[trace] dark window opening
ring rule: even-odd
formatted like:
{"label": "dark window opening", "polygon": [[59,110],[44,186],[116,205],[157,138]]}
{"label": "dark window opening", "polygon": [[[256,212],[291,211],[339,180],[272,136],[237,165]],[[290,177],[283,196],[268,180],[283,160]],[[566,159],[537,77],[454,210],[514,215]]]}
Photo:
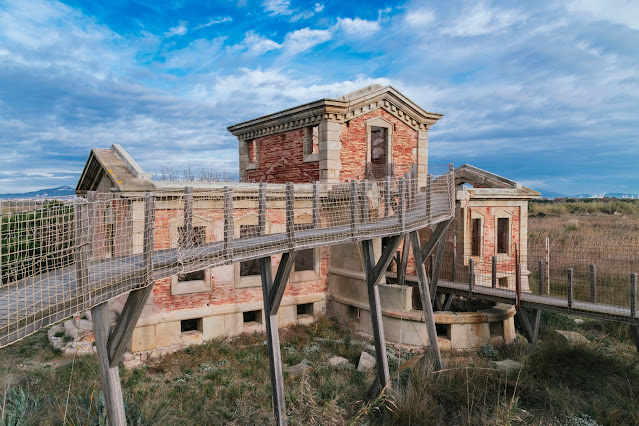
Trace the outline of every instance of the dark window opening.
{"label": "dark window opening", "polygon": [[258,310],[254,310],[256,311],[249,311],[243,312],[243,322],[244,324],[257,323],[261,324],[262,322],[262,311]]}
{"label": "dark window opening", "polygon": [[[260,275],[261,273],[260,263],[259,259],[252,260],[240,262],[240,277],[249,276]],[[240,225],[240,238],[244,238],[253,236],[257,236],[259,229],[259,225]]]}
{"label": "dark window opening", "polygon": [[508,277],[501,277],[503,278],[498,278],[498,286],[501,287],[506,288],[509,286],[508,281]]}
{"label": "dark window opening", "polygon": [[314,271],[314,255],[315,249],[306,249],[302,250],[299,250],[296,256],[294,264],[294,268],[296,272],[303,271]]}
{"label": "dark window opening", "polygon": [[450,325],[446,324],[436,324],[436,328],[437,336],[444,337],[450,337],[449,328],[450,330]]}
{"label": "dark window opening", "polygon": [[472,219],[471,247],[471,256],[481,256],[481,219]]}
{"label": "dark window opening", "polygon": [[318,153],[319,128],[319,126],[312,126],[305,129],[304,140],[305,143],[304,148],[304,154],[308,155],[310,154],[314,154]]}
{"label": "dark window opening", "polygon": [[504,253],[508,255],[509,249],[509,239],[510,229],[510,222],[508,218],[498,218],[497,227],[497,253],[500,254]]}
{"label": "dark window opening", "polygon": [[388,129],[384,127],[371,127],[371,135],[370,156],[372,168],[372,174],[375,179],[382,179],[386,174],[386,166],[388,162]]}
{"label": "dark window opening", "polygon": [[359,308],[354,306],[348,305],[347,311],[347,315],[348,319],[359,319],[360,317],[360,310]]}
{"label": "dark window opening", "polygon": [[195,318],[191,319],[181,320],[181,331],[182,333],[192,331],[202,331],[202,319],[200,318]]}
{"label": "dark window opening", "polygon": [[181,282],[200,280],[205,280],[205,270],[198,270],[200,271],[190,272],[191,273],[178,274],[178,281]]}
{"label": "dark window opening", "polygon": [[297,316],[313,316],[314,312],[313,303],[309,303],[305,304],[300,304],[296,306],[297,312]]}
{"label": "dark window opening", "polygon": [[203,226],[197,226],[193,228],[193,232],[189,242],[187,239],[186,233],[184,227],[178,227],[178,243],[179,247],[187,247],[191,245],[194,246],[198,246],[205,243],[206,237],[206,228]]}

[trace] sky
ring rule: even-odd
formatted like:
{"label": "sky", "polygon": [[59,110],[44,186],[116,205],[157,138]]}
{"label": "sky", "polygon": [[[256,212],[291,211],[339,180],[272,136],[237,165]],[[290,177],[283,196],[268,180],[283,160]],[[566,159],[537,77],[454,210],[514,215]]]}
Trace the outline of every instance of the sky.
{"label": "sky", "polygon": [[111,0],[107,2],[92,0],[0,0],[0,194],[69,185],[74,188],[91,149],[121,144],[146,171],[156,172],[165,166],[237,169],[237,141],[225,128],[230,125],[321,98],[336,97],[373,83],[393,86],[426,110],[445,115],[429,132],[429,163],[434,164],[472,164],[541,191],[567,194],[611,192],[639,193],[639,2],[628,0],[579,0],[560,2],[423,1],[389,2],[266,0]]}

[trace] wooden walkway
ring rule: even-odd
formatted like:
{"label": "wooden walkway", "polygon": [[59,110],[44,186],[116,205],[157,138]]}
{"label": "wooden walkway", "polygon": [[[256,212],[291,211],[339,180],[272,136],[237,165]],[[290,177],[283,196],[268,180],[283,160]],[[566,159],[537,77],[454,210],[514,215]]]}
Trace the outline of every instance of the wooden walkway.
{"label": "wooden walkway", "polygon": [[[151,282],[146,275],[145,254],[140,254],[98,262],[89,262],[88,276],[83,285],[78,283],[75,266],[71,266],[6,284],[0,288],[0,347],[6,346],[38,330],[132,290],[145,287]],[[185,267],[194,270],[215,267],[285,253],[300,247],[304,249],[350,242],[357,242],[385,236],[402,234],[452,219],[452,209],[442,208],[427,215],[424,211],[409,211],[404,214],[375,220],[374,222],[328,228],[297,230],[292,237],[288,232],[243,238],[209,243],[194,247],[157,251],[153,251],[152,280],[167,278],[183,271]],[[449,194],[433,194],[432,206],[447,206]]]}

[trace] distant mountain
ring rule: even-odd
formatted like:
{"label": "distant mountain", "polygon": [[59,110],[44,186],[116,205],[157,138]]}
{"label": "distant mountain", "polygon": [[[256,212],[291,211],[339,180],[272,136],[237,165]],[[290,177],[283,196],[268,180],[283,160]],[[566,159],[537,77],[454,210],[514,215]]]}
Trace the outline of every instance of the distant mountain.
{"label": "distant mountain", "polygon": [[547,199],[552,199],[565,197],[565,195],[557,192],[549,191],[540,191],[541,193],[541,197]]}
{"label": "distant mountain", "polygon": [[34,199],[54,197],[58,197],[73,196],[75,193],[75,189],[68,186],[59,186],[61,187],[45,189],[35,191],[22,193],[18,193],[0,194],[0,199]]}

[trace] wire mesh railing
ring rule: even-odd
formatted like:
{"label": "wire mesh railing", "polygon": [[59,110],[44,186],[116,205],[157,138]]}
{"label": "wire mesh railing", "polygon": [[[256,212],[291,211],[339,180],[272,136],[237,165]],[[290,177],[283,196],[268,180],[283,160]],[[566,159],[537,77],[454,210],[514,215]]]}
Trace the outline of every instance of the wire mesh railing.
{"label": "wire mesh railing", "polygon": [[452,218],[454,211],[454,180],[452,168],[441,169],[442,175],[418,176],[414,173],[399,177],[386,176],[382,179],[336,183],[292,184],[213,183],[208,187],[175,192],[161,192],[139,196],[88,193],[88,199],[77,199],[72,202],[40,202],[24,206],[21,211],[2,211],[2,282],[0,286],[0,346],[4,346],[41,328],[121,294],[147,285],[154,280],[176,275],[185,279],[194,278],[201,270],[234,262],[243,262],[293,250],[299,250],[408,232]]}

